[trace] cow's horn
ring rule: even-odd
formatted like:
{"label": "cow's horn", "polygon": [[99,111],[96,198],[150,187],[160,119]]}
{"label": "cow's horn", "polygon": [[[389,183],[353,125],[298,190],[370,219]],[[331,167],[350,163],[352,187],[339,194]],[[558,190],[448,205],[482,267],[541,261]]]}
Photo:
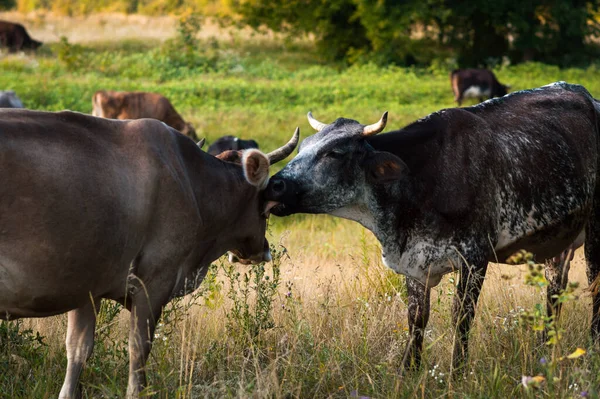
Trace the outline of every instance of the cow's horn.
{"label": "cow's horn", "polygon": [[205,138],[200,139],[197,143],[197,146],[201,149],[205,143]]}
{"label": "cow's horn", "polygon": [[298,143],[299,139],[299,127],[297,127],[292,137],[288,143],[278,149],[271,152],[267,154],[271,165],[272,165],[284,159],[291,154],[296,147]]}
{"label": "cow's horn", "polygon": [[317,120],[313,117],[311,112],[309,111],[307,115],[308,121],[311,126],[312,127],[318,132],[325,128],[327,125]]}
{"label": "cow's horn", "polygon": [[367,125],[364,127],[362,135],[367,136],[374,135],[380,132],[385,128],[387,121],[388,111],[384,112],[381,118],[377,123],[369,125]]}

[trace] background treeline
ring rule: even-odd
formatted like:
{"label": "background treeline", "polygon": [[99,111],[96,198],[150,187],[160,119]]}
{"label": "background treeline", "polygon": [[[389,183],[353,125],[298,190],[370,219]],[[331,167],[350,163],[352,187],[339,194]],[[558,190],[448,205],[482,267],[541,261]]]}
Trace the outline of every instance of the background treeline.
{"label": "background treeline", "polygon": [[0,7],[27,12],[34,10],[48,10],[71,15],[108,11],[160,15],[168,13],[197,12],[203,15],[215,16],[224,22],[287,33],[292,37],[307,35],[314,37],[321,56],[326,59],[352,63],[369,61],[381,64],[414,65],[429,65],[433,63],[445,63],[449,66],[494,66],[504,61],[515,63],[527,61],[538,61],[564,66],[591,64],[600,54],[596,40],[600,26],[597,22],[600,0],[472,0],[468,1],[446,0],[166,0],[0,0]]}

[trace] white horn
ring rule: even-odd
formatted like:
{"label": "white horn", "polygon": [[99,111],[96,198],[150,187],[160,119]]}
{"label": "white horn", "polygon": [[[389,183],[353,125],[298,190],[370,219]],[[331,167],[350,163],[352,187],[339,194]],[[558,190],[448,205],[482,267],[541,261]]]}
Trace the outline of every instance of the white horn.
{"label": "white horn", "polygon": [[388,111],[384,112],[380,120],[376,123],[371,125],[367,125],[364,127],[362,135],[367,136],[374,135],[380,132],[385,128],[387,121]]}
{"label": "white horn", "polygon": [[318,132],[325,128],[327,125],[317,120],[313,117],[311,112],[309,111],[307,115],[308,121],[311,126],[314,129]]}

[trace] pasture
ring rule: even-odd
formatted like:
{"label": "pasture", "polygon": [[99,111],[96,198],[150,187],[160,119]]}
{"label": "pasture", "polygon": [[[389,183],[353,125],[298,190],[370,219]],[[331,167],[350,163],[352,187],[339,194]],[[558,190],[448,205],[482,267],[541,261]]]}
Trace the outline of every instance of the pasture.
{"label": "pasture", "polygon": [[[453,380],[448,377],[453,335],[450,312],[455,276],[447,276],[433,291],[431,318],[426,334],[423,369],[404,373],[399,366],[408,336],[403,279],[382,266],[378,245],[372,234],[355,223],[324,216],[300,215],[282,219],[271,217],[268,238],[279,254],[273,264],[252,268],[219,261],[199,292],[171,304],[165,311],[148,364],[149,393],[161,398],[246,397],[250,398],[443,397],[471,398],[546,397],[599,397],[600,354],[589,342],[590,307],[582,251],[578,249],[569,279],[580,283],[573,296],[565,296],[565,310],[556,327],[560,337],[553,345],[544,344],[530,321],[545,304],[544,293],[537,287],[525,284],[527,266],[492,265],[488,273],[471,337],[470,359],[465,375]],[[427,70],[367,65],[348,67],[321,63],[308,39],[288,41],[274,35],[222,29],[209,23],[202,26],[196,43],[194,25],[179,31],[176,19],[107,15],[71,19],[10,14],[2,18],[26,22],[32,37],[47,42],[36,55],[3,55],[0,59],[0,90],[15,90],[27,108],[55,111],[65,109],[91,113],[91,96],[98,89],[156,91],[168,97],[180,113],[210,143],[226,133],[257,140],[264,151],[273,150],[299,126],[302,138],[313,133],[305,118],[308,111],[326,123],[342,116],[367,124],[377,121],[384,110],[390,111],[387,131],[396,129],[431,112],[454,105],[448,76],[451,62]],[[57,395],[64,376],[66,315],[0,324],[0,398],[43,398]],[[82,378],[84,398],[123,397],[127,383],[127,312],[107,302],[99,316],[95,351]],[[558,80],[582,84],[595,96],[600,96],[599,68],[567,69],[532,63],[495,69],[498,79],[518,90],[540,86]],[[579,346],[587,351],[581,356],[570,356]],[[522,378],[540,376],[525,387]]]}

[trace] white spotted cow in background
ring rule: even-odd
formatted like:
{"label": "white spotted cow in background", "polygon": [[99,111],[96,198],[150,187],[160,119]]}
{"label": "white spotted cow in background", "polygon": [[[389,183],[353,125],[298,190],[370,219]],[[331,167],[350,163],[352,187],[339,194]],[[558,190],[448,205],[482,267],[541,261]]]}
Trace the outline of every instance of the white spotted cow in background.
{"label": "white spotted cow in background", "polygon": [[486,99],[490,99],[496,97],[501,97],[507,94],[510,86],[504,85],[499,82],[491,70],[483,69],[459,69],[451,72],[450,77],[452,89],[455,97],[455,101],[460,107],[464,98],[477,98],[481,103]]}

